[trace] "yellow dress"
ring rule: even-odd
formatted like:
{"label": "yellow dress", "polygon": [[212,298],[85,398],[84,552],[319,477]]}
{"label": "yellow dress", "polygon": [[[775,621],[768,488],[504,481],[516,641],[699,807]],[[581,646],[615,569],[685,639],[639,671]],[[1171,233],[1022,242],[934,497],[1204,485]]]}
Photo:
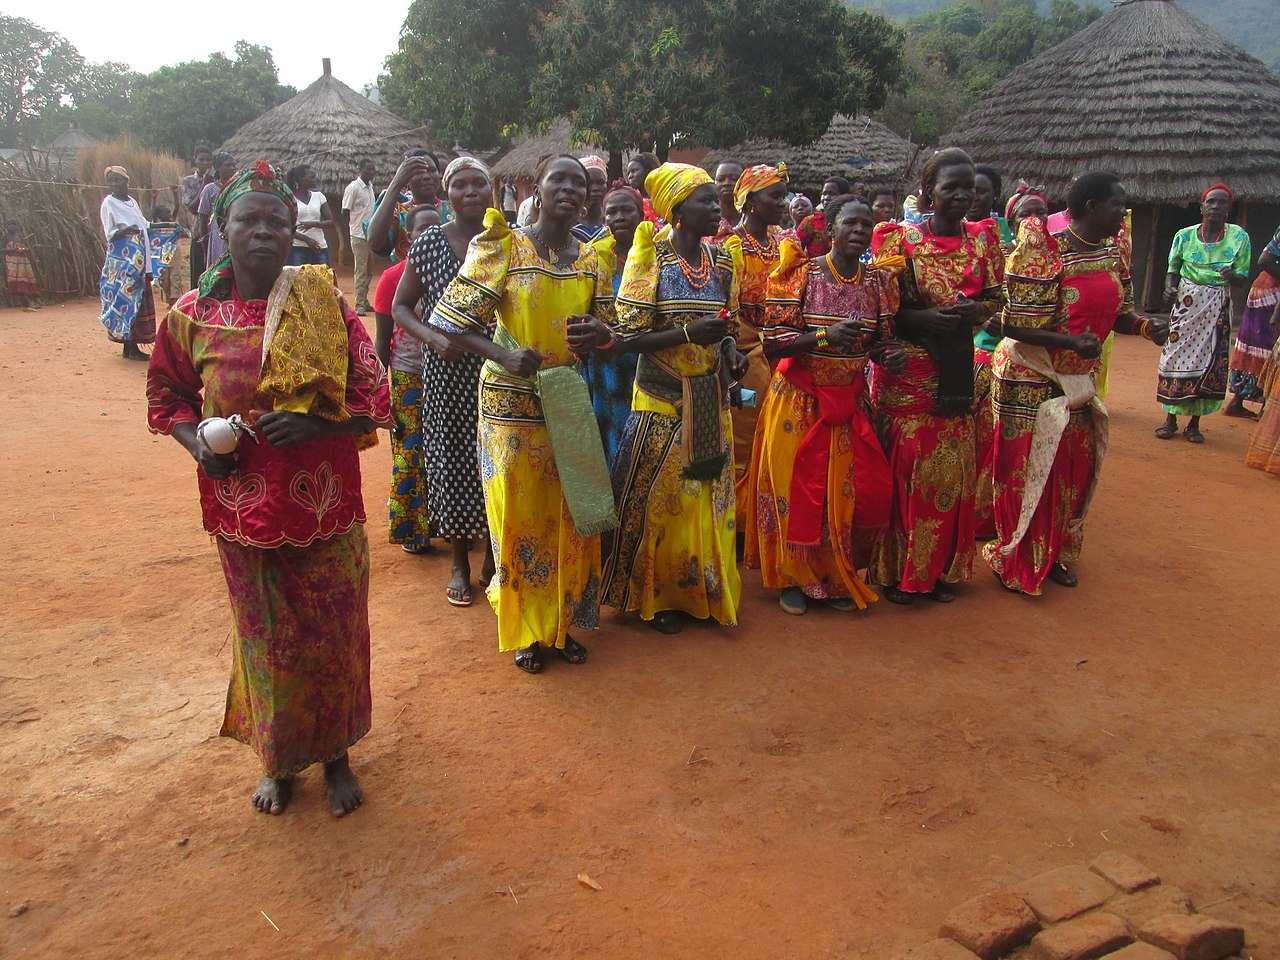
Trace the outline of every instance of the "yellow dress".
{"label": "yellow dress", "polygon": [[[848,353],[826,345],[779,363],[761,408],[746,501],[741,507],[746,537],[745,566],[761,570],[765,588],[799,587],[807,597],[818,599],[851,599],[862,610],[879,598],[856,573],[868,560],[871,548],[887,518],[874,510],[889,503],[889,469],[870,421],[866,384],[869,347],[893,337],[893,318],[898,308],[898,287],[891,277],[878,270],[860,267],[854,281],[836,282],[821,269],[822,258],[806,260],[797,241],[785,240],[780,264],[770,279],[761,335],[766,342],[781,343],[856,315],[874,328]],[[819,470],[814,458],[798,457],[802,444],[822,419],[822,408],[829,400],[847,413],[832,427],[825,470],[808,478],[813,487],[824,487],[820,535],[810,546],[792,542],[793,480]],[[854,489],[877,494],[862,504]]]}
{"label": "yellow dress", "polygon": [[[601,566],[599,537],[582,537],[575,529],[564,497],[540,402],[530,381],[514,379],[493,362],[485,362],[480,379],[479,410],[480,467],[496,569],[487,596],[497,615],[500,652],[521,650],[536,642],[562,649],[570,627],[598,628]],[[613,320],[611,280],[591,244],[581,244],[572,267],[555,268],[539,257],[529,237],[511,231],[499,211],[487,212],[484,231],[472,241],[464,264],[441,298],[431,317],[432,324],[451,332],[484,331],[493,320],[520,345],[542,353],[543,369],[575,363],[567,343],[566,320],[569,315],[592,313],[610,325]]]}
{"label": "yellow dress", "polygon": [[[644,621],[663,611],[681,611],[698,618],[714,617],[720,624],[734,625],[742,588],[736,561],[736,531],[732,431],[727,403],[720,390],[718,410],[705,410],[701,422],[719,430],[723,466],[712,480],[686,478],[684,464],[686,439],[681,410],[642,387],[643,368],[632,395],[632,411],[613,471],[614,492],[619,504],[619,529],[605,535],[605,603],[623,611],[638,611]],[[703,244],[704,257],[710,260],[710,276],[697,288],[685,276],[669,240],[640,241],[639,234],[625,268],[617,303],[617,333],[623,340],[652,331],[673,329],[709,313],[730,312],[730,336],[737,332],[737,279],[732,260],[725,251]],[[650,355],[682,377],[702,377],[716,372],[719,346],[684,343]]]}

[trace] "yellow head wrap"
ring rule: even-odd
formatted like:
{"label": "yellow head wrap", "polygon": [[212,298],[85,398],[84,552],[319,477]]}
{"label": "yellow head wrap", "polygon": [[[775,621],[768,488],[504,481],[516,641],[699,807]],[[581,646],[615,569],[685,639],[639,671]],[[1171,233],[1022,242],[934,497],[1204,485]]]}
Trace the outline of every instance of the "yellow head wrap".
{"label": "yellow head wrap", "polygon": [[116,174],[122,177],[127,181],[130,180],[129,174],[124,166],[116,165],[105,167],[104,174],[104,178],[111,174]]}
{"label": "yellow head wrap", "polygon": [[645,188],[649,195],[654,210],[661,219],[670,222],[674,208],[686,199],[700,186],[714,182],[712,177],[704,170],[699,167],[680,163],[665,163],[648,173],[645,180]]}
{"label": "yellow head wrap", "polygon": [[759,164],[750,167],[739,177],[734,190],[734,204],[737,209],[742,210],[746,200],[750,194],[766,188],[776,183],[787,181],[787,173],[785,164],[780,164],[776,167],[768,164]]}

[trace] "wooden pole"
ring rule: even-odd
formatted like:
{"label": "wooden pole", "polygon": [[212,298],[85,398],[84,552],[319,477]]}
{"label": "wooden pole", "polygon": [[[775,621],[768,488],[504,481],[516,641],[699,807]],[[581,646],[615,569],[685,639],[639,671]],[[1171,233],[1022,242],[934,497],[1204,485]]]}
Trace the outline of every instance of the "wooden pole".
{"label": "wooden pole", "polygon": [[[1149,310],[1152,303],[1152,287],[1155,274],[1157,261],[1156,256],[1161,205],[1155,202],[1152,207],[1152,212],[1146,263],[1146,275],[1144,279],[1142,299],[1142,310]],[[1160,285],[1161,294],[1160,303],[1163,310],[1163,282]]]}

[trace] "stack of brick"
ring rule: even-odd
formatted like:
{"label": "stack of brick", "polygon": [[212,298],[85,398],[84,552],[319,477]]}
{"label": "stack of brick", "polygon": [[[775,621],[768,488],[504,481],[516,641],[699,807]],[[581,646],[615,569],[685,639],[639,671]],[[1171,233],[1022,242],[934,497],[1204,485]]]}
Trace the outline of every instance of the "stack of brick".
{"label": "stack of brick", "polygon": [[895,960],[1142,960],[1238,960],[1244,945],[1244,930],[1240,926],[1195,913],[1185,892],[1161,882],[1157,875],[1132,858],[1117,852],[1106,852],[1088,865],[1076,864],[1049,871],[1006,891],[986,894],[962,903],[948,914],[936,939],[899,955]]}

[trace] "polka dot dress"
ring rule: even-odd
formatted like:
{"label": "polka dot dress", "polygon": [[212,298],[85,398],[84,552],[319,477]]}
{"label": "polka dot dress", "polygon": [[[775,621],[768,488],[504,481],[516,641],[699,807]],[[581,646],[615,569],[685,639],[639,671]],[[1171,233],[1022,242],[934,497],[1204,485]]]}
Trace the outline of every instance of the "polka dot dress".
{"label": "polka dot dress", "polygon": [[[484,535],[487,529],[484,498],[477,458],[478,386],[483,359],[468,353],[455,362],[444,361],[430,348],[424,350],[424,463],[428,520],[433,531],[444,537],[471,537]],[[412,245],[406,258],[423,286],[423,315],[427,317],[461,266],[440,226],[431,226]]]}

